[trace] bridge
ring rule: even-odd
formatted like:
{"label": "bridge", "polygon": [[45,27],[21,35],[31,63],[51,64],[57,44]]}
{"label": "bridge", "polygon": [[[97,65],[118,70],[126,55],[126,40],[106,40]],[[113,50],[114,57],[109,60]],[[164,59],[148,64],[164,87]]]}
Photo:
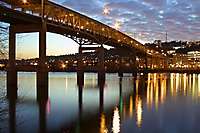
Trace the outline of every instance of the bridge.
{"label": "bridge", "polygon": [[[7,84],[13,86],[17,86],[17,70],[15,58],[16,54],[16,34],[20,33],[39,32],[39,61],[37,73],[37,82],[38,88],[46,88],[48,85],[48,75],[46,61],[46,32],[50,32],[59,34],[70,38],[79,44],[79,54],[77,76],[77,83],[83,85],[84,83],[84,72],[82,58],[81,54],[86,50],[95,50],[98,54],[98,80],[99,84],[105,81],[104,53],[104,45],[106,45],[121,49],[122,50],[131,52],[132,61],[136,62],[136,56],[141,58],[145,60],[146,68],[148,67],[149,62],[153,62],[157,64],[167,64],[165,55],[162,54],[153,50],[149,49],[142,44],[140,42],[116,29],[102,23],[77,12],[54,3],[47,0],[0,0],[0,21],[5,22],[10,24],[9,31],[9,61],[7,69]],[[48,97],[48,89],[38,89],[37,93],[38,97]],[[17,96],[17,89],[14,94],[12,89],[8,89],[7,94],[8,96],[15,97]],[[133,74],[137,72],[136,68],[137,68],[136,64],[135,62],[132,70]],[[123,72],[119,72],[119,76],[123,76]]]}

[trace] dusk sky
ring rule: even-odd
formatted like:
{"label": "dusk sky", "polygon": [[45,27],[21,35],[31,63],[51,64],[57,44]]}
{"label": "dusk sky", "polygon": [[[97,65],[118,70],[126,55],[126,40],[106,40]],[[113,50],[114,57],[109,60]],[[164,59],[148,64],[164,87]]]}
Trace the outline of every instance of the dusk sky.
{"label": "dusk sky", "polygon": [[[51,0],[57,3],[77,11],[104,23],[110,26],[113,26],[115,22],[119,22],[121,26],[120,27],[120,31],[124,32],[130,35],[143,43],[146,42],[151,42],[158,39],[165,41],[166,33],[167,31],[168,35],[168,40],[200,40],[200,0]],[[48,34],[48,40],[47,44],[48,48],[47,51],[48,55],[56,55],[69,53],[73,53],[77,52],[77,45],[72,41],[59,35],[52,34]],[[19,39],[20,48],[18,48],[18,57],[27,57],[35,55],[39,55],[34,44],[33,48],[35,52],[27,53],[25,55],[24,51],[23,46],[28,44],[33,46],[34,41],[29,40],[36,40],[37,35],[35,34],[33,35],[27,35],[30,37],[25,37],[23,41],[20,42],[21,39]],[[103,10],[106,8],[110,12],[106,15],[103,14]],[[29,48],[26,46],[27,50]]]}

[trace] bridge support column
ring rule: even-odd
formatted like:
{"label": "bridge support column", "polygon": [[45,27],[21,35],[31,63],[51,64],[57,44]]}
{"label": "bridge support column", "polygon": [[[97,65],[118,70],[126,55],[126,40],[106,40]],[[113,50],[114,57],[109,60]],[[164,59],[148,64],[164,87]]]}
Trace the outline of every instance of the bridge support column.
{"label": "bridge support column", "polygon": [[120,70],[118,73],[119,78],[120,77],[123,77],[123,72]]}
{"label": "bridge support column", "polygon": [[119,65],[118,75],[119,77],[123,77],[123,71],[122,62],[122,58],[120,58]]}
{"label": "bridge support column", "polygon": [[78,85],[78,91],[79,105],[79,113],[81,116],[82,110],[83,96],[83,86],[82,85]]}
{"label": "bridge support column", "polygon": [[153,58],[151,57],[150,59],[151,69],[154,69],[154,66],[155,62]]}
{"label": "bridge support column", "polygon": [[42,24],[41,30],[39,32],[39,64],[37,74],[37,100],[47,100],[48,98],[48,68],[46,62],[46,30],[47,32],[46,24],[44,21]]}
{"label": "bridge support column", "polygon": [[146,56],[144,60],[145,60],[145,69],[148,69],[148,58]]}
{"label": "bridge support column", "polygon": [[100,112],[101,114],[104,110],[104,84],[100,84],[99,87],[99,106]]}
{"label": "bridge support column", "polygon": [[98,52],[98,60],[99,58],[98,65],[98,85],[104,84],[105,82],[105,73],[104,58],[104,48],[102,45],[98,50],[99,54]]}
{"label": "bridge support column", "polygon": [[122,87],[122,78],[120,76],[119,81],[119,109],[120,115],[122,113],[123,107],[123,100]]}
{"label": "bridge support column", "polygon": [[154,56],[154,63],[155,61],[154,68],[154,69],[161,68],[162,60],[159,58],[155,58]]}
{"label": "bridge support column", "polygon": [[13,28],[12,24],[9,29],[9,60],[7,70],[7,98],[10,99],[17,99],[17,78],[16,61],[15,59],[16,55],[16,33],[13,29]]}
{"label": "bridge support column", "polygon": [[164,57],[163,61],[164,59],[163,63],[164,62],[163,64],[165,69],[168,69],[168,61],[169,63],[168,59],[165,59]]}
{"label": "bridge support column", "polygon": [[82,47],[80,44],[79,51],[78,61],[78,65],[77,68],[78,66],[77,71],[77,83],[79,86],[83,86],[84,84],[84,69],[83,71],[84,67],[83,69],[83,63],[82,58],[83,60],[83,53],[82,55],[83,51]]}
{"label": "bridge support column", "polygon": [[147,54],[144,59],[144,64],[145,66],[143,70],[144,70],[144,73],[147,73],[148,69],[148,67],[150,64],[148,60]]}
{"label": "bridge support column", "polygon": [[136,76],[133,80],[133,93],[135,96],[136,92],[136,82],[137,78]]}
{"label": "bridge support column", "polygon": [[132,53],[132,65],[133,63],[132,68],[132,75],[133,77],[137,76],[137,67],[136,58],[136,54],[134,50]]}

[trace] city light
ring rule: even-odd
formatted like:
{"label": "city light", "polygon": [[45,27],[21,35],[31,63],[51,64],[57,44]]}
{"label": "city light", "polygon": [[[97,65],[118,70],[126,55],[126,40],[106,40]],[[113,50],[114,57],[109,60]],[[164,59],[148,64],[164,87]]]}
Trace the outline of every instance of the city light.
{"label": "city light", "polygon": [[62,64],[62,68],[66,68],[66,65],[64,64]]}
{"label": "city light", "polygon": [[[84,1],[77,0],[62,3],[65,0],[2,0],[0,5],[1,11],[0,36],[0,119],[4,121],[0,125],[0,131],[11,131],[16,132],[16,130],[28,131],[27,127],[31,127],[33,132],[89,132],[110,133],[131,132],[173,132],[177,131],[198,132],[200,119],[198,112],[200,112],[200,41],[194,40],[200,40],[199,5],[198,0],[184,1],[181,2],[177,0],[162,2],[147,0],[141,1],[137,0],[101,1]],[[30,32],[37,32],[36,34],[26,38],[26,35]],[[18,106],[19,103],[17,99],[22,99],[22,106]],[[19,114],[23,114],[24,120],[18,118]],[[19,34],[25,34],[21,40]],[[5,30],[5,33],[1,33],[1,30]],[[22,46],[27,48],[20,49]],[[19,42],[20,48],[17,47]]]}
{"label": "city light", "polygon": [[118,21],[116,21],[114,25],[114,28],[118,30],[120,29],[121,25],[122,24]]}
{"label": "city light", "polygon": [[110,14],[110,10],[106,5],[103,9],[103,14],[106,15]]}
{"label": "city light", "polygon": [[5,65],[4,64],[0,64],[0,67],[4,67]]}
{"label": "city light", "polygon": [[28,1],[26,0],[22,0],[22,1],[25,5]]}

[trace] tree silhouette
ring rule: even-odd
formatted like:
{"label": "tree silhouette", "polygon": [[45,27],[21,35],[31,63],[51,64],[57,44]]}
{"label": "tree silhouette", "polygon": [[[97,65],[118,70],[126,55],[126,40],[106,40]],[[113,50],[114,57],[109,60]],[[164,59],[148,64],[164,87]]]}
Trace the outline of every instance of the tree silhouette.
{"label": "tree silhouette", "polygon": [[0,58],[5,58],[8,54],[8,27],[5,25],[1,23],[0,24]]}

